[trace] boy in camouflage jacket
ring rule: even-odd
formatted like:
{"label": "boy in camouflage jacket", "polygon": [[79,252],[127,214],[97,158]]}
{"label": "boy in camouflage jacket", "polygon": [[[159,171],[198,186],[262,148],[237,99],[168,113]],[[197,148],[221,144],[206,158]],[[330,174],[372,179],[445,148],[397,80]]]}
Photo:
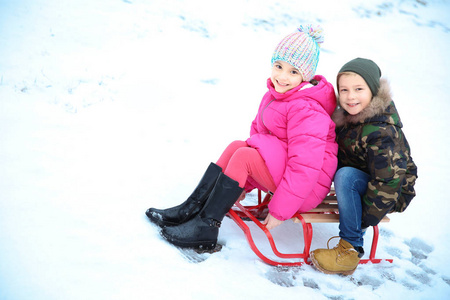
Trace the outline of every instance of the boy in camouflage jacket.
{"label": "boy in camouflage jacket", "polygon": [[337,140],[339,147],[338,157],[339,165],[334,180],[340,215],[340,241],[334,249],[318,249],[311,252],[312,263],[322,272],[348,275],[354,272],[363,254],[363,235],[368,226],[376,226],[387,213],[404,211],[415,195],[414,186],[417,175],[417,168],[410,154],[410,148],[402,130],[402,123],[391,97],[390,86],[386,79],[381,79],[381,70],[372,60],[357,58],[342,66],[337,78],[337,85],[339,96],[339,105],[332,117],[336,124]]}

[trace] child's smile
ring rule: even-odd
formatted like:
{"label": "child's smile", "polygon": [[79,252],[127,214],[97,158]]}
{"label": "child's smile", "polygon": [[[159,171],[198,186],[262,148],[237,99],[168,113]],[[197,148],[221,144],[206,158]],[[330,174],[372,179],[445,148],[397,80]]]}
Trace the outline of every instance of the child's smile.
{"label": "child's smile", "polygon": [[358,103],[353,103],[349,104],[351,103],[346,104],[350,107],[354,107],[358,105],[360,104]]}
{"label": "child's smile", "polygon": [[359,75],[355,73],[349,74],[344,74],[340,76],[339,81],[339,101],[342,108],[352,115],[355,115],[359,113],[368,106],[372,98],[372,94],[369,87],[363,78]]}
{"label": "child's smile", "polygon": [[303,82],[303,78],[298,69],[286,62],[282,61],[276,61],[273,65],[271,77],[271,80],[275,88],[278,93],[285,93],[290,90],[298,86]]}

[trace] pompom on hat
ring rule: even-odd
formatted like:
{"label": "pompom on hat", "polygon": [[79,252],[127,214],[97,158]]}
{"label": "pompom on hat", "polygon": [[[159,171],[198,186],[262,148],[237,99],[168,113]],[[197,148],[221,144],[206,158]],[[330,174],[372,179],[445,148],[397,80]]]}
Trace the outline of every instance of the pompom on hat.
{"label": "pompom on hat", "polygon": [[320,46],[323,42],[323,30],[321,26],[305,25],[306,26],[301,25],[297,30],[284,38],[277,46],[272,57],[272,65],[277,61],[283,61],[288,63],[297,68],[300,72],[304,81],[310,81],[314,76],[318,65],[320,50]]}

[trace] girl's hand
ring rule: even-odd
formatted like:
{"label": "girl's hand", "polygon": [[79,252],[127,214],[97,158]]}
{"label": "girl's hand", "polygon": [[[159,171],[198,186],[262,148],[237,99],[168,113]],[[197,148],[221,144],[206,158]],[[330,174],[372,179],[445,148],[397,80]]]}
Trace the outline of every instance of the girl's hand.
{"label": "girl's hand", "polygon": [[278,220],[278,219],[274,217],[269,213],[266,218],[262,223],[264,225],[265,225],[268,230],[270,230],[278,226],[284,222],[285,221]]}
{"label": "girl's hand", "polygon": [[245,189],[241,194],[237,201],[239,201],[239,202],[245,199],[246,195]]}

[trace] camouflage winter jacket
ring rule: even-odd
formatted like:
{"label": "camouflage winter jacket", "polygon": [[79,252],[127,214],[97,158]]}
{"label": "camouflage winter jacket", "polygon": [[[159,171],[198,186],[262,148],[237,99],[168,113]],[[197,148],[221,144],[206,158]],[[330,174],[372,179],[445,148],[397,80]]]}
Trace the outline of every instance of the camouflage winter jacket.
{"label": "camouflage winter jacket", "polygon": [[410,154],[410,148],[402,130],[402,123],[391,97],[390,85],[385,79],[381,79],[380,89],[376,97],[372,99],[368,107],[358,114],[353,116],[338,107],[332,117],[336,124],[337,142],[339,146],[338,157],[339,167],[348,166],[364,171],[372,177],[366,193],[363,197],[362,227],[375,226],[387,213],[404,211],[415,195],[414,186],[417,175],[417,168]]}

